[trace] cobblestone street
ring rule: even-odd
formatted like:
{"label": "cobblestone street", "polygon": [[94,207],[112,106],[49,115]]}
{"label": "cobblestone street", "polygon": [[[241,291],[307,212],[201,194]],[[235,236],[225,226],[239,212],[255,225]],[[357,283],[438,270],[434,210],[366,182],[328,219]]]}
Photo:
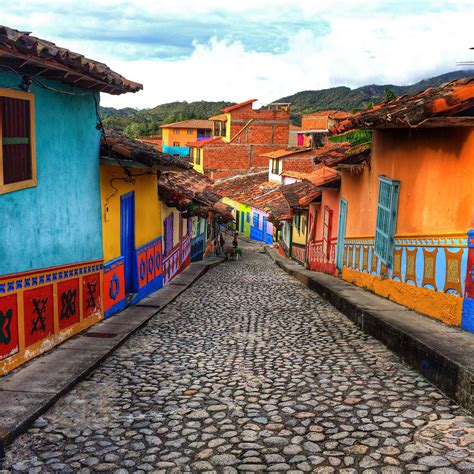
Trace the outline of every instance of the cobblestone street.
{"label": "cobblestone street", "polygon": [[474,421],[429,383],[403,363],[380,343],[364,333],[330,305],[280,269],[255,245],[243,244],[243,258],[237,262],[225,262],[211,270],[130,339],[85,380],[59,401],[8,448],[6,466],[7,470],[35,472],[170,472],[211,471],[232,473],[244,471],[305,472],[388,472],[430,471],[437,473],[474,472]]}

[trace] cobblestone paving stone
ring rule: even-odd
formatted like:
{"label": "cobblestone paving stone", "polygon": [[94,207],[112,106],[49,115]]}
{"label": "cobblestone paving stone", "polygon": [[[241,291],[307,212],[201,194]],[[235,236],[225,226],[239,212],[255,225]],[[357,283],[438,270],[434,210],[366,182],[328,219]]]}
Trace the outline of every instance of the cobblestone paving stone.
{"label": "cobblestone paving stone", "polygon": [[254,246],[244,244],[244,256],[239,262],[227,262],[210,271],[111,356],[83,382],[62,399],[8,448],[6,469],[24,472],[111,472],[120,473],[209,471],[228,473],[247,471],[293,472],[394,473],[427,471],[444,474],[474,471],[474,421],[423,378],[405,365],[381,344],[365,334],[325,301],[283,272]]}

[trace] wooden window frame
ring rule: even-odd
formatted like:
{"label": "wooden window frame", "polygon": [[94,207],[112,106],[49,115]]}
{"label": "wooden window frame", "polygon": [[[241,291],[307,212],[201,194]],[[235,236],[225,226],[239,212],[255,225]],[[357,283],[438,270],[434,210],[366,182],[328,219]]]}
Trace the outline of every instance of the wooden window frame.
{"label": "wooden window frame", "polygon": [[279,172],[280,165],[279,167],[279,159],[272,159],[271,171],[273,175],[277,175],[281,174]]}
{"label": "wooden window frame", "polygon": [[175,129],[177,128],[173,129],[173,134],[176,135],[180,134],[180,129]]}
{"label": "wooden window frame", "polygon": [[0,112],[0,195],[5,194],[23,189],[31,188],[37,186],[36,161],[35,123],[35,117],[34,96],[32,93],[22,92],[6,88],[0,88],[0,97],[4,97],[23,100],[27,100],[29,103],[30,121],[30,138],[31,174],[31,179],[8,184],[4,184],[3,157],[3,131],[2,115]]}
{"label": "wooden window frame", "polygon": [[193,135],[193,129],[187,129],[187,134],[189,135]]}
{"label": "wooden window frame", "polygon": [[[377,208],[376,223],[374,245],[374,252],[382,263],[390,267],[392,266],[394,249],[394,238],[397,224],[398,204],[400,188],[400,181],[391,179],[384,176],[379,176],[379,183],[377,203]],[[390,202],[388,207],[381,202],[381,192],[382,186],[390,186]],[[381,210],[387,214],[389,228],[385,234],[378,223],[382,219],[381,214]],[[385,249],[385,254],[381,251],[381,247]]]}

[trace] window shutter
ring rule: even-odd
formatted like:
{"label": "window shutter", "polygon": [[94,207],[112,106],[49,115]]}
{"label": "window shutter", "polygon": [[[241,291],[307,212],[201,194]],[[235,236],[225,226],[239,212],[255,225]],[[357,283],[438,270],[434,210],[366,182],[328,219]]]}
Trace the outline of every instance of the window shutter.
{"label": "window shutter", "polygon": [[3,182],[5,185],[32,179],[31,145],[30,140],[30,112],[29,101],[20,99],[5,97],[0,97],[0,103],[2,130]]}
{"label": "window shutter", "polygon": [[393,252],[394,238],[396,227],[396,223],[398,203],[399,188],[400,184],[399,181],[394,181],[381,176],[379,179],[379,190],[374,249],[375,253],[383,263],[390,266],[392,262]]}

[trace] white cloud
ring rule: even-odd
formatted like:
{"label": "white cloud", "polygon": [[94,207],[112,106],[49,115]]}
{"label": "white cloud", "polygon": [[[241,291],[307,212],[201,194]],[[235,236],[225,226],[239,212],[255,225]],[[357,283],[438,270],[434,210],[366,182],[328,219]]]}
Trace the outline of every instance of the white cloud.
{"label": "white cloud", "polygon": [[[103,96],[102,104],[116,106],[152,107],[160,103],[178,100],[221,100],[238,101],[255,98],[268,102],[301,90],[325,88],[340,85],[358,86],[373,83],[406,84],[434,75],[456,69],[456,61],[473,59],[474,54],[467,49],[473,45],[471,30],[474,7],[472,0],[340,0],[336,3],[313,0],[242,0],[225,2],[186,0],[83,0],[79,3],[60,0],[22,0],[2,6],[2,24],[32,31],[39,36],[104,62],[126,77],[144,84],[145,91],[121,96]],[[182,46],[190,54],[180,58],[171,56]],[[275,37],[281,46],[275,55]],[[143,52],[152,49],[154,54],[146,56]],[[210,26],[206,40],[206,22]],[[157,55],[157,60],[143,59]],[[157,43],[152,44],[156,30]]]}
{"label": "white cloud", "polygon": [[359,86],[374,83],[408,84],[427,77],[456,69],[455,62],[472,56],[468,49],[472,42],[471,27],[472,15],[454,11],[441,13],[429,13],[422,16],[412,14],[400,16],[378,15],[373,18],[335,18],[331,20],[331,31],[321,38],[311,31],[302,29],[296,32],[289,42],[289,50],[281,54],[264,53],[247,50],[241,42],[213,39],[207,44],[197,44],[190,58],[174,61],[112,61],[110,65],[126,76],[143,83],[145,90],[133,96],[129,94],[122,97],[103,97],[103,104],[119,106],[151,107],[157,104],[178,100],[220,100],[239,101],[257,97],[263,102],[268,102],[298,91],[325,88],[340,85]]}

